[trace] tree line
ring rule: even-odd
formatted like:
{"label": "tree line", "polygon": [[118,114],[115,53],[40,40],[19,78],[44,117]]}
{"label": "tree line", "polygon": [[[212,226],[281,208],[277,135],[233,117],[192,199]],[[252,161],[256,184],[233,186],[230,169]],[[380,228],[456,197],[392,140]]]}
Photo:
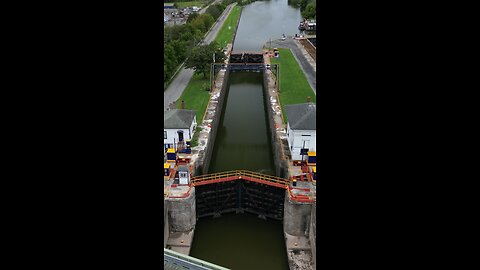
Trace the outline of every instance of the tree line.
{"label": "tree line", "polygon": [[[187,20],[186,24],[182,25],[166,26],[164,29],[164,81],[169,81],[182,62],[183,63],[193,52],[197,52],[199,50],[193,50],[202,39],[204,35],[211,27],[229,4],[234,2],[236,0],[225,0],[218,4],[212,5],[202,14],[195,13],[190,15]],[[214,45],[211,46],[217,46],[215,43]]]}
{"label": "tree line", "polygon": [[316,1],[314,0],[288,0],[288,4],[300,8],[301,13],[303,18],[310,19],[315,19],[316,17]]}

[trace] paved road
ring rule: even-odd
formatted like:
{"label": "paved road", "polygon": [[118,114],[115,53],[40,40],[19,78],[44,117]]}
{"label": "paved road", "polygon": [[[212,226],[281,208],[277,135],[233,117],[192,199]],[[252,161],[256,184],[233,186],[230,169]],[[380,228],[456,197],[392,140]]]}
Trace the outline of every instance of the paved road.
{"label": "paved road", "polygon": [[[193,69],[182,68],[177,75],[164,92],[164,111],[166,111],[170,105],[177,100],[181,95],[185,89],[188,84],[194,73]],[[231,10],[236,3],[228,5],[224,11],[221,16],[202,42],[204,44],[208,44],[212,42],[215,38],[217,34]],[[206,8],[199,11],[201,12],[206,10]],[[221,1],[218,0],[213,3]]]}
{"label": "paved road", "polygon": [[316,96],[316,72],[315,70],[304,55],[303,51],[299,47],[295,44],[295,40],[290,37],[288,37],[285,41],[279,40],[272,41],[272,47],[285,48],[290,48],[293,54],[307,78],[307,80],[312,88]]}

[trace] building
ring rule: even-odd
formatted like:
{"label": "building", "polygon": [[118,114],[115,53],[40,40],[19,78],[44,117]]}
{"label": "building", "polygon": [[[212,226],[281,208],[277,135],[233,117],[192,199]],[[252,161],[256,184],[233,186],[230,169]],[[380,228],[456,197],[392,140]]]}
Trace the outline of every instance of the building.
{"label": "building", "polygon": [[307,152],[316,152],[316,104],[309,102],[308,103],[287,105],[285,106],[285,110],[287,117],[287,139],[292,158],[292,160],[302,160],[301,149],[308,149],[304,150],[305,156],[303,156],[303,160],[307,160]]}
{"label": "building", "polygon": [[164,3],[164,9],[174,9],[175,7],[174,8],[174,3]]}
{"label": "building", "polygon": [[[184,185],[188,185],[190,182],[190,172],[188,166],[184,165],[180,165],[182,166],[178,166],[178,184]],[[176,181],[175,179],[174,183]]]}
{"label": "building", "polygon": [[179,109],[175,109],[164,112],[164,149],[173,148],[176,150],[185,147],[185,140],[191,140],[196,129],[197,125],[196,116],[195,111],[191,110]]}

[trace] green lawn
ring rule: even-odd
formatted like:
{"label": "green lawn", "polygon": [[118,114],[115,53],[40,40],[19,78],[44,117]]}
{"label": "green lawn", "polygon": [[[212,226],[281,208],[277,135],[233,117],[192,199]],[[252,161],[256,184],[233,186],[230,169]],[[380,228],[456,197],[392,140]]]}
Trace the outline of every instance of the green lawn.
{"label": "green lawn", "polygon": [[232,42],[237,27],[237,23],[239,19],[242,7],[238,6],[235,6],[230,13],[219,32],[218,32],[216,37],[215,40],[221,47],[226,47],[227,44]]}
{"label": "green lawn", "polygon": [[207,74],[207,78],[203,79],[203,74],[194,74],[188,85],[184,91],[182,95],[177,101],[176,105],[179,110],[181,107],[181,101],[184,100],[185,102],[185,109],[195,110],[196,114],[197,124],[197,129],[192,139],[191,143],[191,147],[194,147],[198,145],[198,137],[201,130],[200,126],[202,122],[210,96],[209,91],[205,90],[204,86],[209,86],[209,77]]}
{"label": "green lawn", "polygon": [[[196,110],[197,123],[201,124],[209,99],[209,92],[204,89],[204,86],[209,87],[210,85],[210,76],[208,73],[206,78],[203,78],[203,74],[194,74],[194,75],[187,86],[182,95],[177,101],[177,108],[181,108],[181,100],[185,100],[186,109]],[[236,23],[239,17],[240,13],[241,7],[235,6],[227,18],[226,21],[219,34],[225,32],[222,34],[226,40],[228,36],[230,41],[233,37],[233,29],[236,29]],[[229,20],[234,21],[234,27],[230,30],[224,27]],[[217,39],[219,36],[217,34]]]}
{"label": "green lawn", "polygon": [[[210,96],[209,92],[204,89],[210,86],[210,76],[208,73],[206,78],[203,78],[203,74],[194,74],[194,75],[187,86],[182,95],[177,101],[177,108],[181,108],[181,101],[184,100],[186,109],[195,110],[198,126],[202,123],[203,119]],[[235,6],[230,13],[221,29],[217,35],[216,40],[221,46],[225,46],[227,43],[232,42],[234,34],[236,30],[237,22],[240,16],[241,7]],[[198,136],[200,132],[198,127],[192,139],[192,147],[196,146],[198,142]],[[230,24],[231,29],[227,29]],[[224,44],[219,42],[227,42]]]}
{"label": "green lawn", "polygon": [[[192,6],[202,7],[207,1],[203,0],[205,1],[197,1],[181,2],[177,2],[177,5],[178,9],[182,9],[188,7],[194,7]],[[174,4],[172,3],[164,3],[167,4]]]}
{"label": "green lawn", "polygon": [[271,58],[271,64],[279,64],[280,74],[280,89],[279,94],[280,102],[285,123],[287,120],[284,110],[284,105],[292,104],[305,103],[307,99],[307,96],[310,96],[312,102],[316,103],[316,96],[309,84],[305,75],[293,55],[290,49],[279,48],[279,58]]}
{"label": "green lawn", "polygon": [[194,74],[194,75],[179,99],[178,99],[176,104],[177,108],[181,108],[181,101],[184,100],[186,109],[195,110],[196,112],[197,123],[199,124],[203,121],[203,117],[210,97],[209,92],[205,90],[204,85],[209,88],[209,75],[204,79],[202,74]]}

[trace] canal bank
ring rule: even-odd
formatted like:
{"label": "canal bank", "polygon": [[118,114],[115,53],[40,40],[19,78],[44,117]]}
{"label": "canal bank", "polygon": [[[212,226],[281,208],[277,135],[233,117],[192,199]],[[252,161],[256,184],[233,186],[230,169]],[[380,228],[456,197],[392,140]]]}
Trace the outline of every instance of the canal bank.
{"label": "canal bank", "polygon": [[[277,107],[277,112],[269,110],[275,103],[268,93],[271,89],[272,77],[271,73],[263,72],[230,72],[227,90],[222,110],[216,110],[216,114],[221,113],[221,121],[215,126],[218,130],[215,136],[214,147],[207,171],[212,172],[218,172],[233,169],[246,169],[269,174],[288,177],[288,167],[283,158],[283,144],[278,144],[281,140],[277,133],[276,118],[281,117]],[[192,256],[233,269],[290,269],[288,259],[285,235],[282,221],[257,219],[258,217],[246,214],[226,214],[216,218],[208,217],[198,219],[191,252]],[[261,54],[262,46],[271,34],[274,38],[276,30],[279,38],[282,33],[294,35],[298,31],[297,24],[301,17],[299,11],[289,7],[284,3],[263,2],[263,0],[244,7],[236,34],[234,46],[234,51],[249,50],[257,51]],[[292,20],[291,33],[273,25],[269,25],[265,31],[259,31],[258,25],[264,25],[268,20],[261,19],[269,16],[269,11],[276,12],[281,16],[283,8],[288,9],[287,17]],[[256,40],[252,36],[263,35],[262,39]],[[228,235],[223,234],[224,229],[228,231]],[[277,28],[272,33],[272,28]],[[291,12],[296,13],[293,17]],[[266,155],[260,152],[264,151]]]}
{"label": "canal bank", "polygon": [[[288,163],[285,157],[288,153],[283,142],[284,128],[279,106],[277,83],[271,71],[257,72],[232,72],[223,69],[216,79],[201,128],[198,150],[195,159],[195,174],[244,168],[250,170],[263,172],[274,175],[289,176]],[[298,207],[291,199],[290,190],[286,191],[282,190],[285,203],[285,216],[283,222],[268,219],[263,220],[249,214],[227,214],[217,218],[196,218],[194,222],[185,216],[186,212],[195,217],[198,213],[198,197],[193,197],[192,193],[198,192],[201,187],[189,189],[191,194],[178,201],[170,221],[185,219],[186,224],[194,227],[195,237],[188,231],[175,238],[177,243],[188,245],[191,256],[206,260],[233,269],[311,269],[312,254],[308,258],[308,252],[313,253],[310,237],[313,225],[310,212],[305,209],[301,211],[294,210]],[[175,187],[186,194],[187,187]],[[168,227],[179,229],[173,221]],[[282,3],[261,3],[259,4],[278,5]],[[194,198],[194,208],[192,209],[191,198]],[[182,237],[187,237],[188,244]],[[258,160],[265,163],[259,165]],[[257,50],[261,53],[261,48]]]}

